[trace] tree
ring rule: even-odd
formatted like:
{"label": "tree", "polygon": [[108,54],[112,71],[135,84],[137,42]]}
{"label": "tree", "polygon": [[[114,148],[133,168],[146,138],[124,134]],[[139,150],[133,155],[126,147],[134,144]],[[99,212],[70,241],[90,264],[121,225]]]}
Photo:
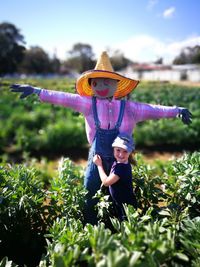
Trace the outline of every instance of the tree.
{"label": "tree", "polygon": [[69,56],[68,60],[65,61],[64,65],[70,69],[73,69],[81,73],[90,69],[93,69],[95,64],[94,60],[93,59],[94,55],[92,49],[92,47],[88,44],[87,44],[78,43],[73,46],[72,50],[68,52]]}
{"label": "tree", "polygon": [[162,66],[163,62],[163,58],[162,57],[158,58],[157,60],[155,60],[154,64],[161,64]]}
{"label": "tree", "polygon": [[15,72],[16,72],[18,65],[23,59],[25,49],[26,48],[22,45],[25,44],[23,35],[21,35],[19,29],[17,29],[14,25],[10,23],[5,22],[0,24],[0,75],[8,73],[11,74]]}
{"label": "tree", "polygon": [[46,74],[50,72],[52,72],[51,63],[48,55],[43,49],[38,46],[34,46],[27,50],[26,50],[23,62],[22,63],[20,66],[20,72],[22,72],[28,74]]}
{"label": "tree", "polygon": [[200,46],[198,45],[197,45],[193,47],[188,47],[184,48],[178,56],[173,60],[173,64],[178,64],[176,65],[185,64],[199,64],[200,62]]}
{"label": "tree", "polygon": [[198,45],[197,45],[193,48],[192,53],[193,59],[193,63],[198,64],[200,64],[200,46]]}
{"label": "tree", "polygon": [[116,50],[112,52],[112,56],[110,58],[113,68],[116,71],[118,71],[126,67],[131,63],[133,62],[131,61],[125,57],[123,53],[119,50]]}
{"label": "tree", "polygon": [[61,62],[60,61],[55,55],[52,60],[51,58],[50,61],[50,72],[53,73],[60,73]]}

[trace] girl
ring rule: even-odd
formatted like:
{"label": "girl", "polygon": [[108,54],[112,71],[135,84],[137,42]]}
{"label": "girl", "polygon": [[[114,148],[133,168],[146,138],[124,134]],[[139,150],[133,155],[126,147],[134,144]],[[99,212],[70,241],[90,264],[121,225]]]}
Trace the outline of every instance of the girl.
{"label": "girl", "polygon": [[117,215],[120,221],[123,221],[126,217],[123,205],[124,204],[134,205],[132,206],[137,209],[137,203],[135,195],[133,190],[132,177],[132,170],[130,162],[131,154],[134,149],[134,143],[132,137],[124,133],[120,133],[113,142],[112,146],[114,149],[114,156],[115,160],[112,166],[110,174],[108,175],[105,173],[102,162],[101,157],[97,154],[94,156],[93,161],[97,166],[99,174],[101,180],[103,185],[109,187],[109,191],[113,201],[114,206],[116,207]]}

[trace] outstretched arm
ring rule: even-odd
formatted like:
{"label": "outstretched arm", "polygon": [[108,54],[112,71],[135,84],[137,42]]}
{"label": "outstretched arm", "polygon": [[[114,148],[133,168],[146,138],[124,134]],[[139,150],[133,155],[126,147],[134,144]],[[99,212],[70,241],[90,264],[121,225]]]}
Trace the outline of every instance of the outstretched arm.
{"label": "outstretched arm", "polygon": [[108,177],[106,174],[103,168],[102,161],[100,156],[96,154],[93,159],[93,161],[96,165],[98,169],[99,175],[103,185],[105,186],[109,186],[115,183],[120,179],[119,176],[118,176],[113,173],[111,173]]}
{"label": "outstretched arm", "polygon": [[42,102],[47,102],[56,105],[58,105],[71,108],[77,111],[86,115],[89,113],[91,105],[91,98],[87,97],[79,96],[81,95],[65,92],[48,90],[28,85],[12,84],[14,85],[11,85],[11,92],[16,92],[21,94],[20,98],[22,99],[32,94],[37,94]]}
{"label": "outstretched arm", "polygon": [[170,118],[181,117],[183,123],[185,124],[189,124],[193,121],[191,120],[192,116],[191,112],[187,109],[183,107],[170,106],[156,105],[144,103],[134,102],[129,102],[129,106],[136,122],[148,120],[153,119]]}

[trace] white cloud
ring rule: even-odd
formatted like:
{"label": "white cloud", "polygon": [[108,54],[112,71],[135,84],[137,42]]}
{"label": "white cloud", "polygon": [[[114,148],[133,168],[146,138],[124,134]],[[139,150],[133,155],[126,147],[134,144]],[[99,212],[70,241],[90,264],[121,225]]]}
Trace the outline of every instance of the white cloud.
{"label": "white cloud", "polygon": [[64,44],[65,43],[54,43],[56,44],[51,45],[53,44],[48,44],[42,45],[45,47],[45,51],[47,51],[51,57],[55,55],[58,56],[56,57],[62,60],[65,60],[67,57],[67,52],[72,49],[72,46]]}
{"label": "white cloud", "polygon": [[163,15],[162,13],[163,18],[169,18],[173,17],[173,16],[175,12],[175,7],[171,7],[167,9],[163,12]]}
{"label": "white cloud", "polygon": [[165,42],[158,39],[154,37],[147,35],[140,35],[131,38],[121,43],[116,44],[116,45],[115,49],[119,49],[123,52],[125,56],[133,61],[144,62],[150,62],[154,61],[159,58],[162,57],[164,61],[164,63],[171,63],[174,58],[179,55],[182,49],[188,46],[192,47],[196,45],[200,45],[200,36],[197,36],[189,37],[183,40],[179,41],[171,41]]}
{"label": "white cloud", "polygon": [[[152,58],[155,57],[155,51],[160,50],[162,45],[163,44],[151,36],[145,35],[139,35],[141,36],[137,36],[133,37],[118,45],[120,50],[124,51],[126,57],[130,58],[135,61],[149,61],[151,57]],[[157,50],[156,48],[157,46]]]}
{"label": "white cloud", "polygon": [[[161,57],[163,58],[165,64],[171,63],[174,58],[179,55],[182,49],[186,47],[192,47],[196,45],[200,45],[200,36],[197,35],[191,36],[179,41],[172,40],[164,41],[152,36],[148,35],[139,35],[130,38],[122,42],[108,45],[105,45],[105,43],[96,43],[94,42],[90,44],[97,59],[103,50],[107,50],[109,47],[112,51],[115,50],[120,50],[124,55],[124,56],[133,61],[142,62],[152,62]],[[72,44],[65,45],[64,43],[57,43],[52,46],[52,44],[47,46],[43,46],[45,50],[52,56],[56,52],[57,57],[62,60],[66,59],[66,52],[72,49]]]}
{"label": "white cloud", "polygon": [[153,9],[153,8],[158,2],[158,0],[149,0],[147,4],[147,9],[149,9],[149,10]]}
{"label": "white cloud", "polygon": [[181,41],[177,42],[173,42],[169,43],[166,47],[166,53],[175,57],[176,56],[181,52],[181,50],[187,47],[194,47],[196,45],[200,45],[200,36],[192,36],[194,37],[189,37]]}

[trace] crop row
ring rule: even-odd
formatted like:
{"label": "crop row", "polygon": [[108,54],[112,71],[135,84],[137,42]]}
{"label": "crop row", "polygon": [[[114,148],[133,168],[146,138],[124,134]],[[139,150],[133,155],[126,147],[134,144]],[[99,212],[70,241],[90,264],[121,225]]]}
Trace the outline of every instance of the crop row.
{"label": "crop row", "polygon": [[136,156],[137,164],[133,169],[133,184],[136,189],[136,195],[140,206],[137,211],[126,205],[127,221],[120,223],[112,213],[112,205],[103,191],[98,191],[99,202],[97,207],[99,216],[99,223],[96,227],[83,222],[83,208],[85,192],[83,184],[83,168],[74,165],[68,158],[61,158],[56,176],[45,183],[41,171],[22,165],[1,164],[0,173],[0,256],[1,266],[48,266],[95,266],[99,267],[106,266],[119,267],[135,266],[139,267],[146,266],[152,267],[157,266],[191,266],[196,267],[200,265],[200,180],[200,153],[196,152],[191,154],[185,154],[182,158],[170,161],[165,164],[159,162],[154,166],[145,164],[141,156]]}
{"label": "crop row", "polygon": [[[45,103],[40,103],[35,95],[21,101],[18,94],[11,93],[9,89],[9,84],[21,81],[6,80],[2,80],[1,85],[0,114],[0,155],[6,154],[9,158],[10,155],[20,155],[25,152],[42,155],[62,154],[70,148],[87,147],[87,142],[85,132],[84,117],[76,113],[69,109]],[[184,125],[180,119],[164,119],[139,123],[135,130],[136,148],[164,147],[165,151],[171,148],[192,151],[199,149],[200,125],[200,92],[199,88],[191,88],[168,84],[150,83],[142,83],[132,94],[131,98],[135,101],[150,103],[155,104],[185,106],[193,113],[193,123],[188,126]],[[46,80],[32,80],[22,81],[22,83],[27,83],[54,90],[68,91],[73,92],[74,81],[66,80]]]}

